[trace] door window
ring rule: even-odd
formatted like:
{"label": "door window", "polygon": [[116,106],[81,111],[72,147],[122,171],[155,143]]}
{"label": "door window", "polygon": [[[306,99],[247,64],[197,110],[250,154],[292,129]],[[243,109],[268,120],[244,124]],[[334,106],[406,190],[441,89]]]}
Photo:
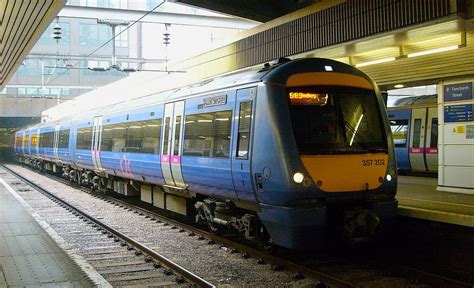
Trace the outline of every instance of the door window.
{"label": "door window", "polygon": [[174,148],[173,155],[179,155],[179,142],[181,129],[181,116],[177,116],[176,119],[175,127],[175,131]]}
{"label": "door window", "polygon": [[169,138],[170,122],[170,117],[166,117],[165,119],[164,132],[163,151],[163,155],[168,155]]}
{"label": "door window", "polygon": [[415,148],[419,148],[420,146],[421,140],[420,142],[421,132],[421,119],[415,119],[414,122],[413,142],[413,147]]}
{"label": "door window", "polygon": [[237,153],[236,157],[242,159],[248,159],[248,155],[250,136],[250,132],[252,112],[252,100],[247,102],[242,102],[240,105],[239,123],[238,134]]}

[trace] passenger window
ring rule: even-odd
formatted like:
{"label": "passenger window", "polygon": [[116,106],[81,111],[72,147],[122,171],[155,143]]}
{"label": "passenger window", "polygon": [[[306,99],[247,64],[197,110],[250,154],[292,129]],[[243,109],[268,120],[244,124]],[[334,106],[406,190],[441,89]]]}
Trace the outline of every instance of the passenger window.
{"label": "passenger window", "polygon": [[61,130],[59,133],[59,139],[58,148],[68,148],[69,142],[69,138],[70,130],[68,129],[66,130]]}
{"label": "passenger window", "polygon": [[112,129],[113,125],[106,125],[108,126],[104,126],[102,132],[102,137],[100,149],[102,151],[111,151],[112,143]]}
{"label": "passenger window", "polygon": [[126,145],[126,132],[127,124],[123,123],[119,124],[114,124],[111,131],[111,151],[114,152],[124,152]]}
{"label": "passenger window", "polygon": [[414,122],[413,143],[413,148],[419,148],[420,146],[421,138],[420,140],[421,134],[421,119],[415,119]]}
{"label": "passenger window", "polygon": [[438,146],[438,118],[432,118],[431,127],[430,146],[428,147],[433,148],[437,148]]}
{"label": "passenger window", "polygon": [[141,153],[154,154],[160,154],[159,152],[161,132],[161,119],[145,121],[143,125],[143,138],[142,142]]}
{"label": "passenger window", "polygon": [[127,126],[126,133],[125,131],[126,137],[126,141],[125,145],[124,152],[139,153],[141,148],[141,144],[143,137],[142,123],[140,122],[130,122]]}
{"label": "passenger window", "polygon": [[243,159],[248,159],[249,146],[250,136],[250,132],[252,113],[252,100],[247,102],[242,102],[240,105],[239,123],[238,134],[237,153],[236,157]]}
{"label": "passenger window", "polygon": [[22,138],[21,136],[17,136],[15,139],[15,146],[17,147],[21,147],[22,143]]}
{"label": "passenger window", "polygon": [[396,147],[406,147],[407,141],[408,124],[408,120],[391,120],[390,122],[392,134],[395,146]]}
{"label": "passenger window", "polygon": [[40,141],[39,146],[42,147],[53,147],[54,141],[54,132],[46,132],[40,134]]}
{"label": "passenger window", "polygon": [[31,137],[31,145],[32,147],[36,147],[38,143],[38,136],[37,134],[33,134]]}
{"label": "passenger window", "polygon": [[221,112],[206,113],[186,116],[185,121],[185,131],[183,149],[183,155],[190,156],[224,158],[228,158],[230,149],[230,137],[231,127],[232,111],[219,111]]}
{"label": "passenger window", "polygon": [[91,150],[92,140],[92,127],[88,127],[86,128],[79,128],[77,134],[77,138],[76,149],[89,150]]}
{"label": "passenger window", "polygon": [[27,147],[28,145],[29,140],[29,136],[27,135],[25,135],[23,141],[23,147]]}

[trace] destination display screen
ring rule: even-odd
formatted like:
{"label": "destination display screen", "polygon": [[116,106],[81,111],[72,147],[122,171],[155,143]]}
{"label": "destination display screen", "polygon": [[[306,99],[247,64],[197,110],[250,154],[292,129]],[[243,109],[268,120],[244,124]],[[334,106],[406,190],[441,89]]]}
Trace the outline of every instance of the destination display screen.
{"label": "destination display screen", "polygon": [[328,94],[322,93],[307,92],[297,91],[290,91],[289,94],[290,103],[293,105],[314,105],[323,106],[327,104],[328,98]]}

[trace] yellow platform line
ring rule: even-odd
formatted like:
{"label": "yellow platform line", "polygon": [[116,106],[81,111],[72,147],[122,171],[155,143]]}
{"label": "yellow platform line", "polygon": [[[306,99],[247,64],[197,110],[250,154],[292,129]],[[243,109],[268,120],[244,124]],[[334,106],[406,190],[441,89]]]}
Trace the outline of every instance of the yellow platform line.
{"label": "yellow platform line", "polygon": [[457,206],[470,208],[474,208],[474,205],[459,204],[457,203],[447,202],[437,201],[422,199],[413,198],[403,197],[395,197],[398,199],[414,201],[419,201],[431,203],[438,204],[444,204]]}
{"label": "yellow platform line", "polygon": [[470,227],[474,227],[474,216],[470,215],[453,213],[450,212],[438,211],[428,209],[418,208],[406,206],[398,206],[398,215],[414,218],[424,219],[427,220],[453,224]]}

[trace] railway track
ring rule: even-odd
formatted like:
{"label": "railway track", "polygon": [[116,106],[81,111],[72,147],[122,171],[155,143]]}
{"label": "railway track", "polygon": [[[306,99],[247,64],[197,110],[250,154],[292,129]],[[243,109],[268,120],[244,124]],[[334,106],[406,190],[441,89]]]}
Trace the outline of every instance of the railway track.
{"label": "railway track", "polygon": [[[409,267],[390,263],[390,268],[376,269],[368,266],[361,269],[359,264],[347,263],[343,264],[340,259],[332,260],[311,261],[317,264],[299,264],[294,262],[245,245],[209,232],[200,228],[177,221],[162,214],[157,213],[119,199],[99,193],[83,187],[75,187],[97,198],[127,211],[132,211],[150,221],[156,222],[192,236],[196,235],[200,240],[207,240],[209,244],[219,244],[219,247],[227,250],[231,253],[240,253],[242,258],[255,259],[258,264],[269,264],[270,269],[291,271],[294,279],[310,278],[314,280],[316,287],[358,287],[369,286],[400,287],[404,286],[417,287],[474,287],[469,284]],[[48,173],[46,176],[63,183],[70,185],[68,181]],[[400,275],[406,279],[397,278],[391,275]],[[386,267],[388,263],[378,263]]]}
{"label": "railway track", "polygon": [[153,285],[153,287],[215,287],[214,285],[136,240],[115,229],[93,216],[61,199],[54,194],[39,186],[6,167],[2,167],[21,181],[14,181],[10,184],[22,192],[30,192],[36,190],[51,200],[54,204],[47,205],[46,209],[58,209],[65,213],[59,213],[62,221],[65,225],[73,228],[82,234],[82,239],[87,238],[87,242],[90,246],[82,256],[110,283],[114,286],[129,286],[131,282],[135,285]]}

